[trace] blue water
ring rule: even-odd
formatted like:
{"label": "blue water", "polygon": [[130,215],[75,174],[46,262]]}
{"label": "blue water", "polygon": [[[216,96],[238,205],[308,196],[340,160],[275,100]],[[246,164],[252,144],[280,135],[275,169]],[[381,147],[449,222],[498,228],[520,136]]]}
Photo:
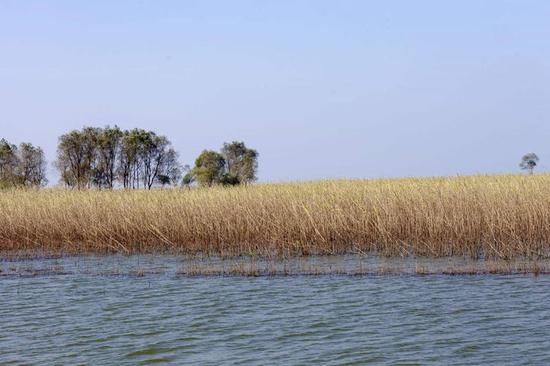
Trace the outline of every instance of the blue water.
{"label": "blue water", "polygon": [[[5,274],[18,265],[5,263],[0,281],[0,364],[69,365],[201,364],[206,365],[233,364],[261,365],[276,364],[289,365],[440,364],[457,365],[550,364],[550,276],[512,275],[451,276],[433,275],[341,276],[337,275],[270,277],[186,277],[160,271],[143,275],[135,275],[88,271],[63,271]],[[126,266],[125,259],[117,259],[119,265]]]}

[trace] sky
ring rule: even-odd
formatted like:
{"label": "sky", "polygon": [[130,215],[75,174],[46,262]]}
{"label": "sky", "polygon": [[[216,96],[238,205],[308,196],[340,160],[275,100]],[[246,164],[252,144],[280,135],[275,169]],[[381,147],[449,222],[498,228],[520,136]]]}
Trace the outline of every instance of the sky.
{"label": "sky", "polygon": [[[242,140],[260,152],[259,181],[273,182],[335,178],[359,178],[483,174],[518,172],[521,155],[534,151],[541,158],[539,172],[550,169],[550,0],[441,0],[245,1],[84,1],[0,0],[0,135],[14,143],[31,142],[42,147],[50,164],[55,160],[57,139],[64,132],[86,126],[114,125],[150,129],[167,136],[180,154],[180,162],[190,164],[203,149],[219,149],[224,141]],[[54,167],[50,165],[49,180],[58,181]]]}

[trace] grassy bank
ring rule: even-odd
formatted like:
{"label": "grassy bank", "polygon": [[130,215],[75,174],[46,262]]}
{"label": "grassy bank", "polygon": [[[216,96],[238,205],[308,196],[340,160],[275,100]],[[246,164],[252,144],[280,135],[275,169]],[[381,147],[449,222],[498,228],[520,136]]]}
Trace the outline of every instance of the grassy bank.
{"label": "grassy bank", "polygon": [[201,253],[221,255],[294,255],[378,252],[390,256],[458,256],[502,258],[547,257],[550,240],[550,174],[528,176],[489,176],[380,180],[330,181],[284,184],[268,184],[231,188],[154,190],[150,191],[72,191],[56,189],[0,191],[0,250],[5,251],[93,253],[113,252],[134,253],[152,252]]}

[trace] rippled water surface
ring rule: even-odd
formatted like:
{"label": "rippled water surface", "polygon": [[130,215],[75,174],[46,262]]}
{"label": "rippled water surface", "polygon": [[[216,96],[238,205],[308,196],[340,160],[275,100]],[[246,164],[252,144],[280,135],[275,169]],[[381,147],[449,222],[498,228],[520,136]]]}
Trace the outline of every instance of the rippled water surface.
{"label": "rippled water surface", "polygon": [[[57,364],[124,365],[161,363],[172,364],[377,364],[550,364],[550,276],[514,275],[449,276],[386,275],[366,276],[211,277],[187,277],[164,271],[153,271],[146,275],[118,275],[111,272],[66,271],[60,270],[0,276],[0,364]],[[30,265],[4,263],[1,268],[5,274],[11,267]],[[119,266],[127,265],[124,259],[116,259]]]}

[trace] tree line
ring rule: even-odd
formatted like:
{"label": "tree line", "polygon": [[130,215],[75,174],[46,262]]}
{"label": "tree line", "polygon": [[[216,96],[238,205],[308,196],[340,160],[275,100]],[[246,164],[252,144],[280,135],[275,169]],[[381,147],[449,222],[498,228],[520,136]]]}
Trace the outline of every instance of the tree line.
{"label": "tree line", "polygon": [[[244,142],[234,141],[230,143],[224,143],[220,151],[204,150],[196,159],[193,167],[180,165],[178,155],[168,138],[152,131],[136,128],[124,131],[117,126],[104,128],[88,127],[71,131],[59,137],[56,158],[54,165],[60,173],[60,182],[66,187],[79,189],[90,188],[111,189],[118,187],[129,189],[150,189],[155,186],[190,186],[195,184],[200,186],[231,185],[249,184],[257,179],[258,161],[258,151],[247,147]],[[29,143],[22,143],[18,146],[9,142],[5,139],[0,139],[0,188],[17,187],[43,187],[49,182],[46,177],[47,165],[43,150]],[[538,155],[529,152],[521,158],[520,168],[532,174],[539,161]]]}
{"label": "tree line", "polygon": [[[167,137],[154,132],[136,128],[124,131],[117,126],[104,128],[88,127],[71,131],[59,137],[56,158],[54,165],[60,174],[60,181],[65,187],[80,189],[90,188],[111,189],[117,187],[129,189],[150,189],[155,186],[179,185],[190,186],[195,184],[201,186],[249,184],[257,179],[258,159],[257,151],[246,147],[245,143],[237,141],[224,144],[220,151],[204,150],[196,160],[193,167],[180,165],[178,154]],[[0,142],[0,187],[21,186],[43,186],[47,183],[46,176],[46,162],[42,149],[27,143],[22,144],[18,147],[3,139]]]}
{"label": "tree line", "polygon": [[156,184],[176,184],[181,174],[177,153],[172,147],[170,141],[164,136],[158,135],[154,132],[141,129],[121,130],[118,126],[112,127],[108,126],[104,128],[90,127],[71,131],[59,137],[59,140],[55,165],[60,173],[61,180],[65,186],[73,188],[114,188],[117,184],[125,188],[137,189],[142,188],[150,189]]}

